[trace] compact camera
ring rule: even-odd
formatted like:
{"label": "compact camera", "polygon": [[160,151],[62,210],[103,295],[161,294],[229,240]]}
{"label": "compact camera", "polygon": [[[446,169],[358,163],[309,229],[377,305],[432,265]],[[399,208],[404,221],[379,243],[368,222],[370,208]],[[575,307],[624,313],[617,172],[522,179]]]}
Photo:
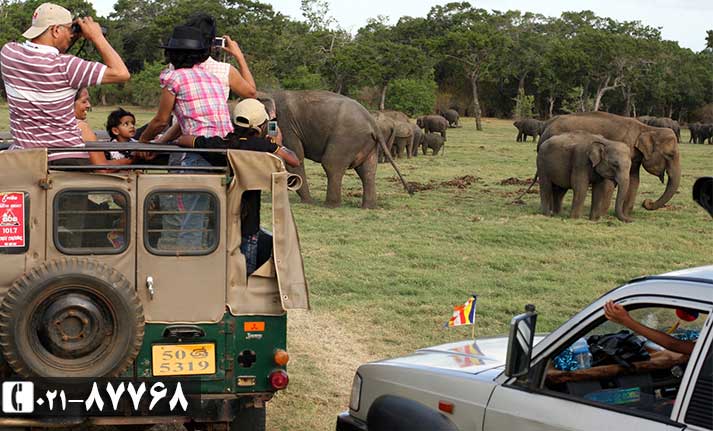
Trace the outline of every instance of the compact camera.
{"label": "compact camera", "polygon": [[278,132],[277,133],[278,128],[277,121],[268,121],[267,130],[267,131],[268,136],[277,136]]}
{"label": "compact camera", "polygon": [[225,46],[225,38],[223,37],[215,37],[213,40],[213,47],[219,47],[224,48]]}

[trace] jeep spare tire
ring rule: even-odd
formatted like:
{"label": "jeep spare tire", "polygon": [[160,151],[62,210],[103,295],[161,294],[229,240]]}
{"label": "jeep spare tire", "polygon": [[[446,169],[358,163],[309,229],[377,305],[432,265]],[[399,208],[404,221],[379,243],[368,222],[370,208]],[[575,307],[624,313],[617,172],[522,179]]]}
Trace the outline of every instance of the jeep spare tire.
{"label": "jeep spare tire", "polygon": [[0,307],[0,347],[9,365],[22,377],[114,377],[120,375],[134,360],[141,346],[144,333],[143,309],[135,291],[127,279],[117,271],[104,264],[84,259],[69,258],[45,263],[34,268],[15,282],[7,293]]}

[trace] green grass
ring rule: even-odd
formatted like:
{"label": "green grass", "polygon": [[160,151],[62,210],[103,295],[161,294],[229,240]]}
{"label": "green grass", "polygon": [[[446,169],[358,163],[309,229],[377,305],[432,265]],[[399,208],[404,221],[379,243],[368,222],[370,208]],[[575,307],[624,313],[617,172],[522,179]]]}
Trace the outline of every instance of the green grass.
{"label": "green grass", "polygon": [[[303,205],[293,195],[293,209],[298,225],[311,293],[312,312],[290,312],[288,331],[290,387],[268,404],[268,430],[333,430],[337,413],[347,408],[352,377],[357,365],[366,361],[403,354],[420,347],[469,337],[470,328],[443,329],[443,323],[450,317],[453,306],[463,303],[471,293],[479,294],[475,333],[479,336],[505,333],[511,316],[522,311],[525,304],[534,303],[539,310],[538,331],[550,331],[606,291],[634,277],[711,263],[710,246],[713,242],[712,219],[690,199],[694,178],[712,174],[713,146],[681,144],[683,176],[681,189],[665,209],[649,212],[639,206],[643,198],[657,198],[665,187],[654,177],[643,172],[633,223],[623,224],[610,215],[597,222],[538,215],[539,195],[527,194],[524,206],[511,203],[526,186],[501,184],[505,179],[529,180],[535,172],[534,143],[514,143],[516,132],[510,121],[485,119],[483,132],[475,131],[474,120],[462,119],[463,129],[450,129],[444,156],[423,156],[398,162],[408,181],[434,185],[433,189],[406,195],[389,164],[378,166],[378,210],[360,210],[361,184],[353,171],[344,178],[342,208],[330,209],[320,205]],[[327,179],[319,164],[307,161],[308,180],[316,200],[324,202]],[[94,128],[101,128],[110,109],[95,108],[88,119]],[[465,176],[477,177],[476,181],[461,189],[446,182]],[[150,118],[153,112],[126,107],[136,113],[140,124]],[[0,108],[0,129],[8,125]],[[569,208],[571,193],[565,199],[565,214]],[[687,130],[681,141],[688,141]]]}

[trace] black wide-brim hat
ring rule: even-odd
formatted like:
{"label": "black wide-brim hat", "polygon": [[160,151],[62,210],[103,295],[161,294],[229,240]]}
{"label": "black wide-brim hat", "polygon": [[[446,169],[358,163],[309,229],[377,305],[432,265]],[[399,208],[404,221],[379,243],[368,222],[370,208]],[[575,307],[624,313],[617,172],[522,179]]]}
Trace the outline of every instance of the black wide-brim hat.
{"label": "black wide-brim hat", "polygon": [[169,50],[192,50],[199,51],[206,50],[205,42],[203,37],[201,31],[194,27],[186,26],[175,26],[170,38],[166,44],[159,47]]}

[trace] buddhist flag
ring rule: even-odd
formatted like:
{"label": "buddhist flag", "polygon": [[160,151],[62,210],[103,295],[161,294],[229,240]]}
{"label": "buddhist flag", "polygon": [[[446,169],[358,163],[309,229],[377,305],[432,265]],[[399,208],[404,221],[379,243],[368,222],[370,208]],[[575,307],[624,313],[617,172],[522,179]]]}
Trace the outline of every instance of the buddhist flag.
{"label": "buddhist flag", "polygon": [[471,298],[470,298],[462,305],[454,307],[453,315],[449,320],[445,326],[450,327],[465,325],[473,325],[476,311],[476,305],[477,295],[473,294]]}

